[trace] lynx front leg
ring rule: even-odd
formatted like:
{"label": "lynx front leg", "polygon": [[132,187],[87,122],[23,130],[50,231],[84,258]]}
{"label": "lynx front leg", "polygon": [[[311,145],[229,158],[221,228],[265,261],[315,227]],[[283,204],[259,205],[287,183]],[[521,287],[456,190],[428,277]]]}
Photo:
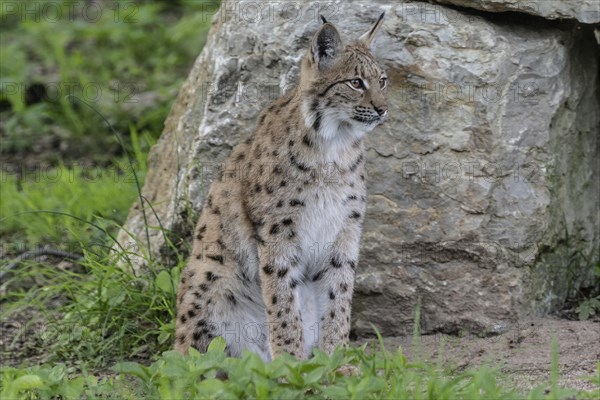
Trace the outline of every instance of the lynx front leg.
{"label": "lynx front leg", "polygon": [[285,352],[300,358],[304,358],[304,343],[302,323],[302,319],[298,304],[298,299],[295,292],[299,281],[298,276],[299,247],[295,245],[276,243],[268,243],[261,247],[260,268],[261,283],[264,302],[266,307],[270,338],[270,344],[272,359]]}
{"label": "lynx front leg", "polygon": [[339,344],[347,345],[349,339],[351,307],[354,284],[355,271],[358,259],[360,235],[360,224],[353,223],[345,227],[340,233],[335,242],[330,248],[330,256],[317,279],[320,295],[326,296],[324,312],[320,317],[319,347],[330,355]]}

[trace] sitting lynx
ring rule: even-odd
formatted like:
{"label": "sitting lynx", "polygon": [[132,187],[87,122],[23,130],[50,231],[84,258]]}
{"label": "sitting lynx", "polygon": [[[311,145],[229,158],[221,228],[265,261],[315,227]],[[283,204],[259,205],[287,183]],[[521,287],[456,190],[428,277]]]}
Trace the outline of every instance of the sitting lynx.
{"label": "sitting lynx", "polygon": [[374,26],[354,43],[344,45],[336,28],[325,20],[313,39],[301,66],[300,82],[297,86],[270,104],[260,115],[253,136],[235,147],[220,175],[210,187],[195,233],[192,256],[182,274],[178,295],[175,349],[185,353],[190,346],[204,352],[213,337],[222,336],[226,341],[228,354],[238,357],[245,348],[258,354],[267,362],[285,351],[301,359],[309,357],[314,346],[330,353],[339,345],[348,342],[354,276],[358,260],[361,229],[366,206],[363,136],[387,119],[386,92],[387,76],[371,54],[370,46],[382,23],[383,13]]}

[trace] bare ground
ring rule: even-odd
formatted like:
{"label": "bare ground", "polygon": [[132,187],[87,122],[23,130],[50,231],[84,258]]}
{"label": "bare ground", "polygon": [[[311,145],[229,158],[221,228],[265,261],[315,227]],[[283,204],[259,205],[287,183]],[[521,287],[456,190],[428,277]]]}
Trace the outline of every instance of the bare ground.
{"label": "bare ground", "polygon": [[388,337],[383,339],[387,350],[395,350],[400,347],[409,360],[428,360],[437,362],[441,356],[444,365],[448,365],[458,372],[471,368],[485,365],[500,369],[504,375],[505,385],[524,391],[550,381],[552,353],[552,338],[556,337],[559,350],[559,385],[563,387],[584,390],[599,389],[591,383],[580,378],[584,376],[599,375],[598,362],[600,358],[600,320],[590,321],[574,321],[548,317],[550,318],[533,318],[516,325],[504,334],[492,337],[480,338],[473,336],[458,337],[441,334],[421,336],[419,342],[415,345],[412,337]]}

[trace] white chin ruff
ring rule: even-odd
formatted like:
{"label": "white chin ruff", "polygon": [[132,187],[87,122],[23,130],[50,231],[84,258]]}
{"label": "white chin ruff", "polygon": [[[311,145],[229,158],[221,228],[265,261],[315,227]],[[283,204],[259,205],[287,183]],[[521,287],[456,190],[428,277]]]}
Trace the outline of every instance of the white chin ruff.
{"label": "white chin ruff", "polygon": [[[344,141],[348,140],[353,141],[360,138],[366,133],[374,129],[379,124],[379,120],[372,123],[363,123],[351,120],[348,116],[341,113],[327,110],[318,111],[321,115],[320,122],[319,134],[325,141],[332,142],[340,140]],[[312,128],[317,117],[316,113],[311,110],[308,101],[302,102],[302,110],[304,117],[305,127]]]}

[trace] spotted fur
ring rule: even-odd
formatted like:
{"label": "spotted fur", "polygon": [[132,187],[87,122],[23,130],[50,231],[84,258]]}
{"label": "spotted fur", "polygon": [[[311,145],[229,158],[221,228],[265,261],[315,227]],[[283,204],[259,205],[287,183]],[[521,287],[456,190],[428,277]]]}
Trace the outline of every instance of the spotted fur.
{"label": "spotted fur", "polygon": [[303,359],[309,357],[314,346],[330,352],[338,345],[348,342],[354,275],[358,262],[360,234],[366,207],[366,197],[363,136],[387,119],[386,91],[387,77],[371,53],[370,46],[382,23],[383,14],[373,28],[354,43],[345,46],[335,26],[325,21],[316,34],[302,63],[300,81],[298,86],[270,104],[260,115],[253,136],[235,147],[220,176],[211,186],[195,232],[192,256],[182,274],[178,295],[175,349],[185,353],[190,346],[203,351],[215,336],[226,338],[228,354],[238,357],[245,348],[257,353],[267,362],[284,351]]}

